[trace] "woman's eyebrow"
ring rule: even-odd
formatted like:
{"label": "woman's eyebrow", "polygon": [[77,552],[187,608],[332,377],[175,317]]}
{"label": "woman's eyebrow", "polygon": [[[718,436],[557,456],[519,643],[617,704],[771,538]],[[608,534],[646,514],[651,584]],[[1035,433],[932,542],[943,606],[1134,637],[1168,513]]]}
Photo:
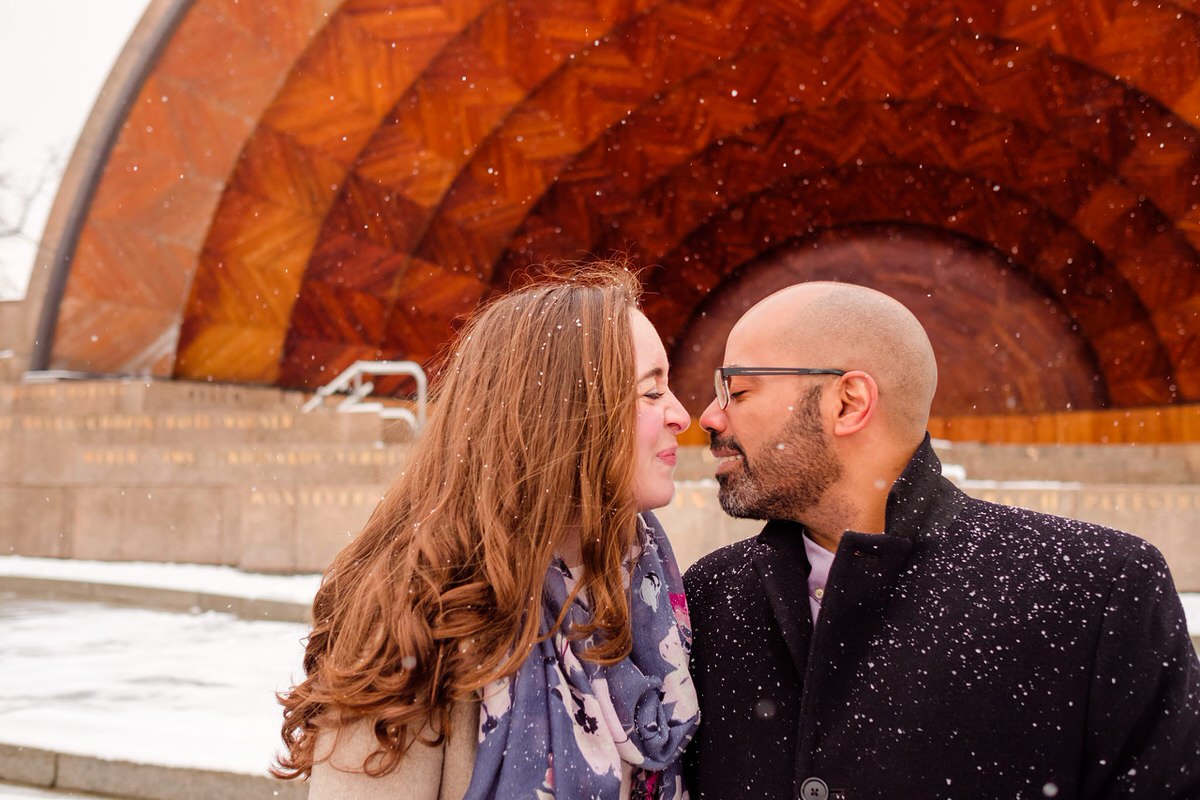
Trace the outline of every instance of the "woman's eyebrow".
{"label": "woman's eyebrow", "polygon": [[639,382],[643,381],[649,378],[662,378],[665,374],[664,368],[656,367],[647,372],[638,379]]}

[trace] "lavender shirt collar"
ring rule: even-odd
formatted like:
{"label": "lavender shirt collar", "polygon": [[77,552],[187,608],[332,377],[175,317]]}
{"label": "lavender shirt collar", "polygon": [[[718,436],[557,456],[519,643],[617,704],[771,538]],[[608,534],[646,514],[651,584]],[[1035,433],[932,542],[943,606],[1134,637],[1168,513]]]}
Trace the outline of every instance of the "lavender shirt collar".
{"label": "lavender shirt collar", "polygon": [[803,540],[807,557],[811,568],[808,577],[808,597],[812,620],[815,624],[819,615],[824,592],[830,570],[835,554],[825,549],[804,535]]}

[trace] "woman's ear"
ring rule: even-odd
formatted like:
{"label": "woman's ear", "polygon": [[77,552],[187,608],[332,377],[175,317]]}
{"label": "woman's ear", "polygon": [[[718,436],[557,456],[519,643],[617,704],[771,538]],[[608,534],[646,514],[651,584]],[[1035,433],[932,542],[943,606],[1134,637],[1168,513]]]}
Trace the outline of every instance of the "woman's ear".
{"label": "woman's ear", "polygon": [[848,372],[838,380],[836,389],[837,393],[838,411],[834,424],[833,433],[838,436],[850,435],[864,429],[872,418],[876,410],[878,399],[878,386],[875,380],[867,373],[860,370],[854,370]]}

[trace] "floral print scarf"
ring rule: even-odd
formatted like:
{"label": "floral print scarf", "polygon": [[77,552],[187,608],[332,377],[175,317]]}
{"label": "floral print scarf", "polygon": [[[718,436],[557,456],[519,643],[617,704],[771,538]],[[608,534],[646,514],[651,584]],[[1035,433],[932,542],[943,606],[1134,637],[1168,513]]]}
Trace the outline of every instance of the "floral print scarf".
{"label": "floral print scarf", "polygon": [[[467,800],[507,800],[511,798],[595,798],[599,800],[677,800],[688,797],[682,783],[680,758],[699,721],[697,697],[688,669],[691,631],[679,570],[663,530],[651,513],[640,517],[642,543],[624,567],[631,580],[632,653],[619,663],[603,667],[581,657],[588,640],[570,641],[566,633],[573,623],[584,623],[590,615],[584,598],[576,597],[557,633],[538,643],[514,675],[495,681],[484,688],[480,714],[479,742]],[[561,559],[549,568],[542,604],[542,632],[553,626],[576,581]]]}

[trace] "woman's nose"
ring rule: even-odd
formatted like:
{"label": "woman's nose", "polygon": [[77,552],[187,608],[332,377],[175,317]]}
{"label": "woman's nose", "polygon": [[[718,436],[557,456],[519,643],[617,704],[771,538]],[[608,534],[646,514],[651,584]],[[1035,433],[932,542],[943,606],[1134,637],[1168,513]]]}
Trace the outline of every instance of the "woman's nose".
{"label": "woman's nose", "polygon": [[672,428],[677,435],[683,432],[689,428],[692,420],[686,410],[673,393],[669,396],[671,401],[668,406],[666,419],[668,426]]}

